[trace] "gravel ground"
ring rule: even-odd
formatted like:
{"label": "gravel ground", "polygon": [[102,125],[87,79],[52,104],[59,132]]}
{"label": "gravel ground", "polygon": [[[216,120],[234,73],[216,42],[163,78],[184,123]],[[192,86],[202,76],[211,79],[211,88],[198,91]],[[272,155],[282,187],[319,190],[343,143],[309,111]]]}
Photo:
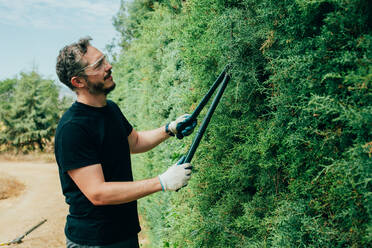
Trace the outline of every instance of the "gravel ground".
{"label": "gravel ground", "polygon": [[[45,223],[25,237],[21,244],[1,247],[8,247],[27,248],[36,247],[40,248],[65,247],[64,225],[66,216],[68,211],[68,207],[64,200],[61,190],[58,174],[57,165],[54,163],[32,162],[18,162],[0,161],[0,166],[1,184],[0,188],[5,199],[0,199],[0,243],[8,242],[23,234],[29,229],[44,219],[48,219]],[[148,246],[148,241],[144,234],[140,232],[140,243],[143,248]],[[3,191],[10,190],[7,192]]]}

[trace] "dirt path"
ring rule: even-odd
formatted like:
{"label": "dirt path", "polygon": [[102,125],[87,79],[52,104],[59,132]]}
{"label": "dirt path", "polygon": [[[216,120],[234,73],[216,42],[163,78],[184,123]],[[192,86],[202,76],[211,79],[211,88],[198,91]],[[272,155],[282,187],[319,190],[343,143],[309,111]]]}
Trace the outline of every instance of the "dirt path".
{"label": "dirt path", "polygon": [[55,164],[47,163],[19,162],[4,162],[0,161],[0,173],[3,175],[10,175],[25,185],[25,189],[18,197],[14,198],[13,197],[0,201],[0,243],[7,242],[25,233],[28,229],[37,224],[44,219],[48,221],[42,225],[23,239],[23,243],[16,245],[12,245],[12,247],[64,247],[65,243],[63,230],[65,218],[68,209],[64,201],[59,182],[57,167]]}
{"label": "dirt path", "polygon": [[57,166],[53,163],[31,162],[8,162],[0,161],[0,174],[4,176],[8,175],[14,177],[25,185],[24,191],[17,197],[12,197],[4,200],[0,200],[0,243],[7,242],[23,234],[29,229],[44,219],[48,221],[42,225],[24,238],[21,244],[1,247],[11,247],[24,248],[39,247],[37,248],[65,247],[64,225],[68,207],[61,192]]}

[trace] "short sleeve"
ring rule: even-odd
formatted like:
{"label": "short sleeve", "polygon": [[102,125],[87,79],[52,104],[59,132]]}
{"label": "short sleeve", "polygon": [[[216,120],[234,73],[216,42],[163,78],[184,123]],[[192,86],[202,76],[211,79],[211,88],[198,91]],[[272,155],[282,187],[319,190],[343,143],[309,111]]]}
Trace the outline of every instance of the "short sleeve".
{"label": "short sleeve", "polygon": [[99,146],[89,134],[89,132],[82,127],[77,124],[71,123],[66,123],[63,127],[56,140],[57,144],[56,145],[57,159],[59,164],[64,172],[82,167],[100,163],[99,156]]}
{"label": "short sleeve", "polygon": [[120,109],[117,104],[112,101],[109,101],[109,103],[113,105],[114,110],[117,112],[121,119],[124,125],[125,129],[126,131],[127,129],[127,133],[126,136],[129,136],[131,133],[133,129],[132,125],[129,122],[123,114],[121,110]]}
{"label": "short sleeve", "polygon": [[131,133],[133,129],[132,125],[131,125],[124,115],[122,114],[124,126],[126,127],[126,130],[128,130],[127,136],[129,136]]}

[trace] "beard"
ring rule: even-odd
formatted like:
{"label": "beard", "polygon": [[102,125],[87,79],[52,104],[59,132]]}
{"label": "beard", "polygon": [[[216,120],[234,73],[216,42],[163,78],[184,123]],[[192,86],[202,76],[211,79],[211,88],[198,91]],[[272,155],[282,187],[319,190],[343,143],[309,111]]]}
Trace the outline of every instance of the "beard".
{"label": "beard", "polygon": [[104,82],[93,83],[88,80],[87,79],[87,84],[89,92],[90,93],[93,95],[97,95],[101,94],[108,95],[116,86],[116,85],[113,81],[113,84],[109,87],[105,88],[105,86]]}

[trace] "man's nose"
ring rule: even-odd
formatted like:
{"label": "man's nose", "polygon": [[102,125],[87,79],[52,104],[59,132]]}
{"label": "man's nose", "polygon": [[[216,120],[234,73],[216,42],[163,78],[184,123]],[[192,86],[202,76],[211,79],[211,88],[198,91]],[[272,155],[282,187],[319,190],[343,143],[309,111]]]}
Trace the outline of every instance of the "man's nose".
{"label": "man's nose", "polygon": [[105,71],[108,71],[112,69],[112,65],[108,62],[106,62],[105,67]]}

